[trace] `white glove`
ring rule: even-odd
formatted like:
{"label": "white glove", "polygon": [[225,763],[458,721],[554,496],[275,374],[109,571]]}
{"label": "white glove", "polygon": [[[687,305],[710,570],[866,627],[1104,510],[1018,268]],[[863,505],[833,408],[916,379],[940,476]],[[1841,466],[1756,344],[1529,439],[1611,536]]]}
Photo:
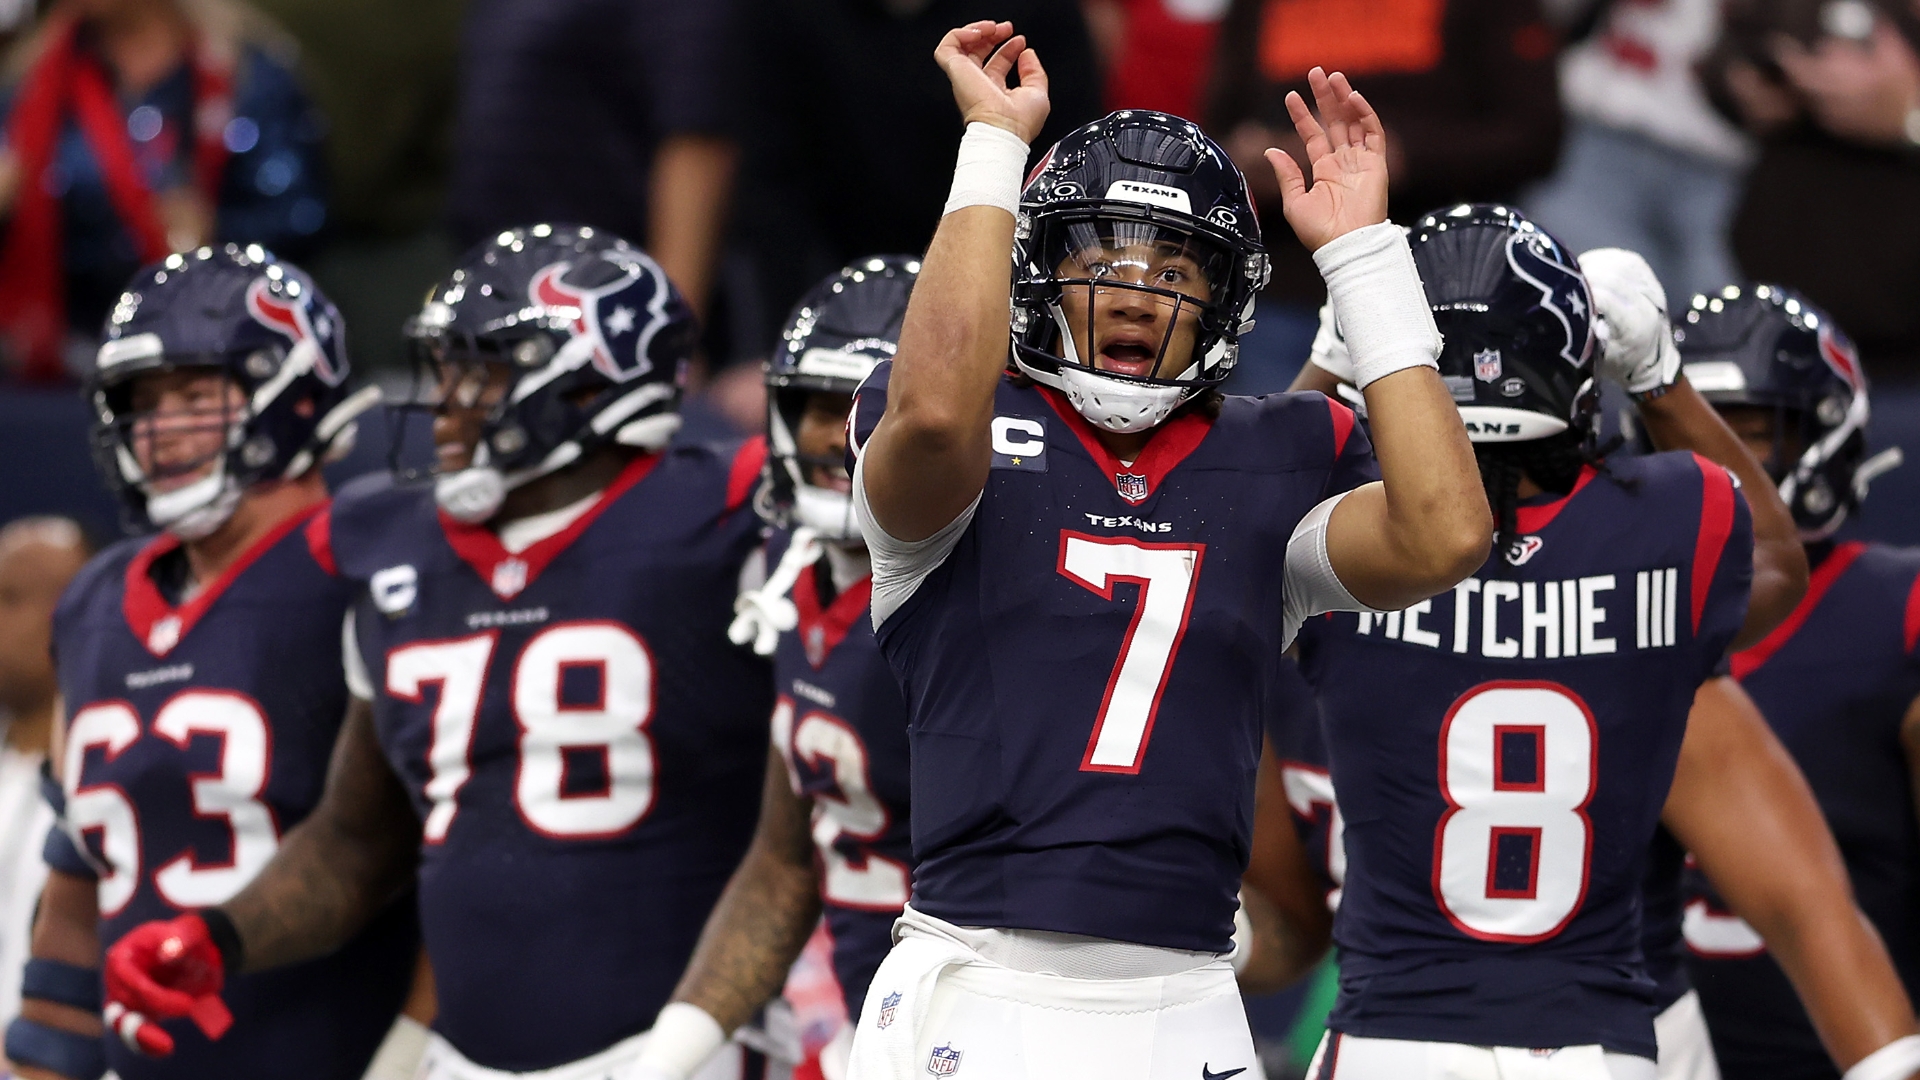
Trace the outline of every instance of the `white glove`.
{"label": "white glove", "polygon": [[1353,383],[1355,379],[1354,366],[1344,338],[1339,328],[1330,298],[1319,311],[1320,324],[1312,345],[1309,362],[1327,371],[1346,383]]}
{"label": "white glove", "polygon": [[1643,256],[1616,247],[1587,251],[1577,259],[1593,296],[1596,335],[1599,340],[1599,374],[1635,395],[1659,392],[1672,385],[1679,374],[1681,362],[1669,320],[1666,293]]}
{"label": "white glove", "polygon": [[395,1021],[366,1070],[363,1080],[414,1080],[428,1043],[429,1029],[412,1018],[401,1015]]}

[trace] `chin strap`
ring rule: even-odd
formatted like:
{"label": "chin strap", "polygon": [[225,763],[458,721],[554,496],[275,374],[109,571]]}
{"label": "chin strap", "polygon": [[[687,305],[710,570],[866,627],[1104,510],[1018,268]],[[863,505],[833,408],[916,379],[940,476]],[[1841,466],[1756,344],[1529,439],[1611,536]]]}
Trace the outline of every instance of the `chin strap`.
{"label": "chin strap", "polygon": [[793,531],[788,547],[779,564],[760,588],[743,591],[735,600],[736,617],[728,628],[729,639],[737,646],[750,646],[757,655],[771,656],[777,648],[780,633],[792,630],[798,625],[798,610],[788,596],[802,571],[820,558],[823,550],[819,537],[812,529],[802,526]]}

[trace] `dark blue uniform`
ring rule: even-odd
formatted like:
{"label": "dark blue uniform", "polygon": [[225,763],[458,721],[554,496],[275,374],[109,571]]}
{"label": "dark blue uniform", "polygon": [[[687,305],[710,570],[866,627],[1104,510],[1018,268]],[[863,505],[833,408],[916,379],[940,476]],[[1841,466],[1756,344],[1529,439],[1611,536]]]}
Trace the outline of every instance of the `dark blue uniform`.
{"label": "dark blue uniform", "polygon": [[1727,471],[1686,453],[1614,461],[1609,478],[1587,470],[1570,496],[1522,509],[1519,541],[1453,590],[1399,613],[1311,619],[1301,638],[1302,668],[1318,693],[1345,824],[1348,876],[1334,930],[1342,955],[1341,991],[1328,1027],[1353,1036],[1526,1047],[1598,1044],[1611,1051],[1655,1058],[1651,983],[1641,965],[1638,914],[1649,848],[1672,778],[1694,691],[1715,668],[1744,619],[1751,573],[1752,525]]}
{"label": "dark blue uniform", "polygon": [[[814,802],[814,840],[819,851],[824,912],[833,947],[833,966],[851,1019],[857,1022],[873,974],[892,946],[892,926],[910,896],[912,868],[909,805],[909,754],[906,704],[875,640],[870,617],[870,576],[835,594],[825,558],[801,572],[790,595],[800,614],[796,630],[782,634],[774,664],[777,693],[773,733],[796,791]],[[769,565],[778,564],[788,538],[782,534],[768,548]]]}
{"label": "dark blue uniform", "polygon": [[[1106,451],[1084,420],[1053,392],[1007,380],[997,389],[993,466],[977,512],[948,557],[877,630],[881,647],[907,694],[911,718],[915,909],[957,925],[1054,931],[1177,949],[1228,952],[1241,872],[1247,863],[1263,719],[1283,641],[1283,555],[1296,525],[1318,503],[1375,477],[1370,446],[1348,410],[1315,393],[1225,399],[1215,420],[1194,409],[1162,425],[1136,461],[1124,466]],[[881,416],[888,365],[882,365],[857,397],[854,430],[861,441]]]}
{"label": "dark blue uniform", "polygon": [[1326,890],[1330,907],[1337,910],[1340,889],[1345,879],[1346,862],[1343,841],[1344,823],[1335,794],[1318,706],[1312,688],[1292,660],[1281,661],[1277,688],[1266,721],[1266,735],[1281,765],[1285,793],[1300,836]]}
{"label": "dark blue uniform", "polygon": [[[1911,777],[1901,735],[1903,719],[1920,692],[1920,550],[1854,543],[1838,544],[1816,565],[1805,597],[1789,618],[1762,642],[1734,656],[1732,670],[1808,779],[1847,865],[1859,907],[1876,926],[1909,993],[1920,991],[1920,825],[1916,824]],[[1689,944],[1693,946],[1690,965],[1724,1073],[1729,1079],[1838,1077],[1796,994],[1772,957],[1751,951],[1759,942],[1741,934],[1697,873],[1690,875]]]}
{"label": "dark blue uniform", "polygon": [[742,505],[758,466],[757,447],[731,455],[693,446],[635,459],[587,513],[561,532],[513,556],[489,530],[441,516],[428,489],[396,486],[384,475],[349,485],[331,511],[330,547],[342,573],[366,588],[354,606],[355,634],[375,695],[375,723],[386,757],[411,794],[425,829],[419,882],[421,925],[440,990],[436,1028],[467,1058],[489,1068],[526,1072],[578,1060],[648,1028],[682,972],[705,918],[752,837],[765,767],[770,693],[768,666],[725,638],[741,565],[760,540],[757,518]]}
{"label": "dark blue uniform", "polygon": [[[97,875],[102,948],[142,923],[228,900],[265,866],[286,834],[316,805],[348,699],[341,675],[341,622],[352,588],[315,559],[300,528],[312,512],[285,523],[182,605],[170,604],[154,576],[178,570],[178,541],[166,536],[120,543],[92,560],[65,593],[54,619],[54,650],[67,723],[63,772],[68,826],[83,840],[92,869],[70,847],[54,844],[58,869]],[[333,956],[270,972],[231,976],[223,994],[237,1021],[220,1042],[211,1043],[186,1020],[167,1023],[179,1049],[164,1060],[140,1057],[112,1038],[105,1039],[109,1065],[126,1080],[285,1077],[303,1080],[357,1080],[389,1027],[410,985],[418,945],[410,903],[399,903]]]}

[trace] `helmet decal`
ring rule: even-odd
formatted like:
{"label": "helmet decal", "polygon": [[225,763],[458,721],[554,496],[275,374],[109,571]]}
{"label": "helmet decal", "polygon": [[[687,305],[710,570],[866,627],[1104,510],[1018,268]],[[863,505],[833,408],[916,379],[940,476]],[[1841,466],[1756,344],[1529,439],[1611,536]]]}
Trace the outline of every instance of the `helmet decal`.
{"label": "helmet decal", "polygon": [[1835,336],[1830,324],[1823,323],[1816,332],[1820,354],[1829,366],[1857,391],[1863,391],[1865,387],[1864,375],[1855,350],[1850,342]]}
{"label": "helmet decal", "polygon": [[1539,307],[1551,315],[1564,329],[1565,343],[1559,354],[1571,365],[1580,366],[1588,342],[1574,331],[1574,318],[1586,322],[1589,316],[1584,279],[1574,270],[1553,258],[1557,253],[1551,241],[1538,231],[1515,231],[1507,242],[1507,262],[1516,275],[1540,292]]}
{"label": "helmet decal", "polygon": [[563,279],[574,263],[566,260],[543,267],[531,279],[528,295],[537,303],[550,307],[575,309],[572,333],[591,342],[594,368],[616,382],[624,382],[646,374],[654,368],[647,351],[653,337],[669,322],[665,281],[649,281],[651,294],[644,302],[626,294],[642,279],[662,274],[657,268],[635,262],[626,266],[624,274],[604,284],[590,288],[569,284]]}
{"label": "helmet decal", "polygon": [[[336,366],[326,350],[318,346],[322,333],[331,334],[330,327],[317,332],[315,324],[309,315],[307,303],[303,300],[272,295],[274,282],[265,277],[259,277],[248,286],[245,299],[247,311],[259,323],[290,339],[293,349],[305,344],[309,345],[313,356],[313,371],[330,386],[337,386],[346,378],[346,371]],[[322,313],[321,320],[330,322],[329,317]]]}

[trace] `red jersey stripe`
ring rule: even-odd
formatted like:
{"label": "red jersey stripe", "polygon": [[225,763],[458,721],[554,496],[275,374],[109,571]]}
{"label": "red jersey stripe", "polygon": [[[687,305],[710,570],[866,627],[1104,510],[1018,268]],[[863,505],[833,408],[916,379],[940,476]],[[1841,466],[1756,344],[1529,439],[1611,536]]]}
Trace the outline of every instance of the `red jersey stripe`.
{"label": "red jersey stripe", "polygon": [[1711,585],[1732,529],[1735,509],[1735,497],[1731,474],[1722,467],[1695,453],[1703,478],[1701,514],[1691,575],[1692,630],[1698,633]]}
{"label": "red jersey stripe", "polygon": [[[1785,620],[1760,642],[1735,654],[1731,661],[1731,673],[1736,680],[1743,679],[1761,666],[1797,633],[1828,590],[1867,547],[1858,541],[1840,544],[1811,575],[1807,591],[1800,602]],[[1915,623],[1916,613],[1911,596],[1907,610],[1907,642],[1910,650],[1917,627]],[[1920,581],[1916,581],[1916,595],[1920,595]]]}

